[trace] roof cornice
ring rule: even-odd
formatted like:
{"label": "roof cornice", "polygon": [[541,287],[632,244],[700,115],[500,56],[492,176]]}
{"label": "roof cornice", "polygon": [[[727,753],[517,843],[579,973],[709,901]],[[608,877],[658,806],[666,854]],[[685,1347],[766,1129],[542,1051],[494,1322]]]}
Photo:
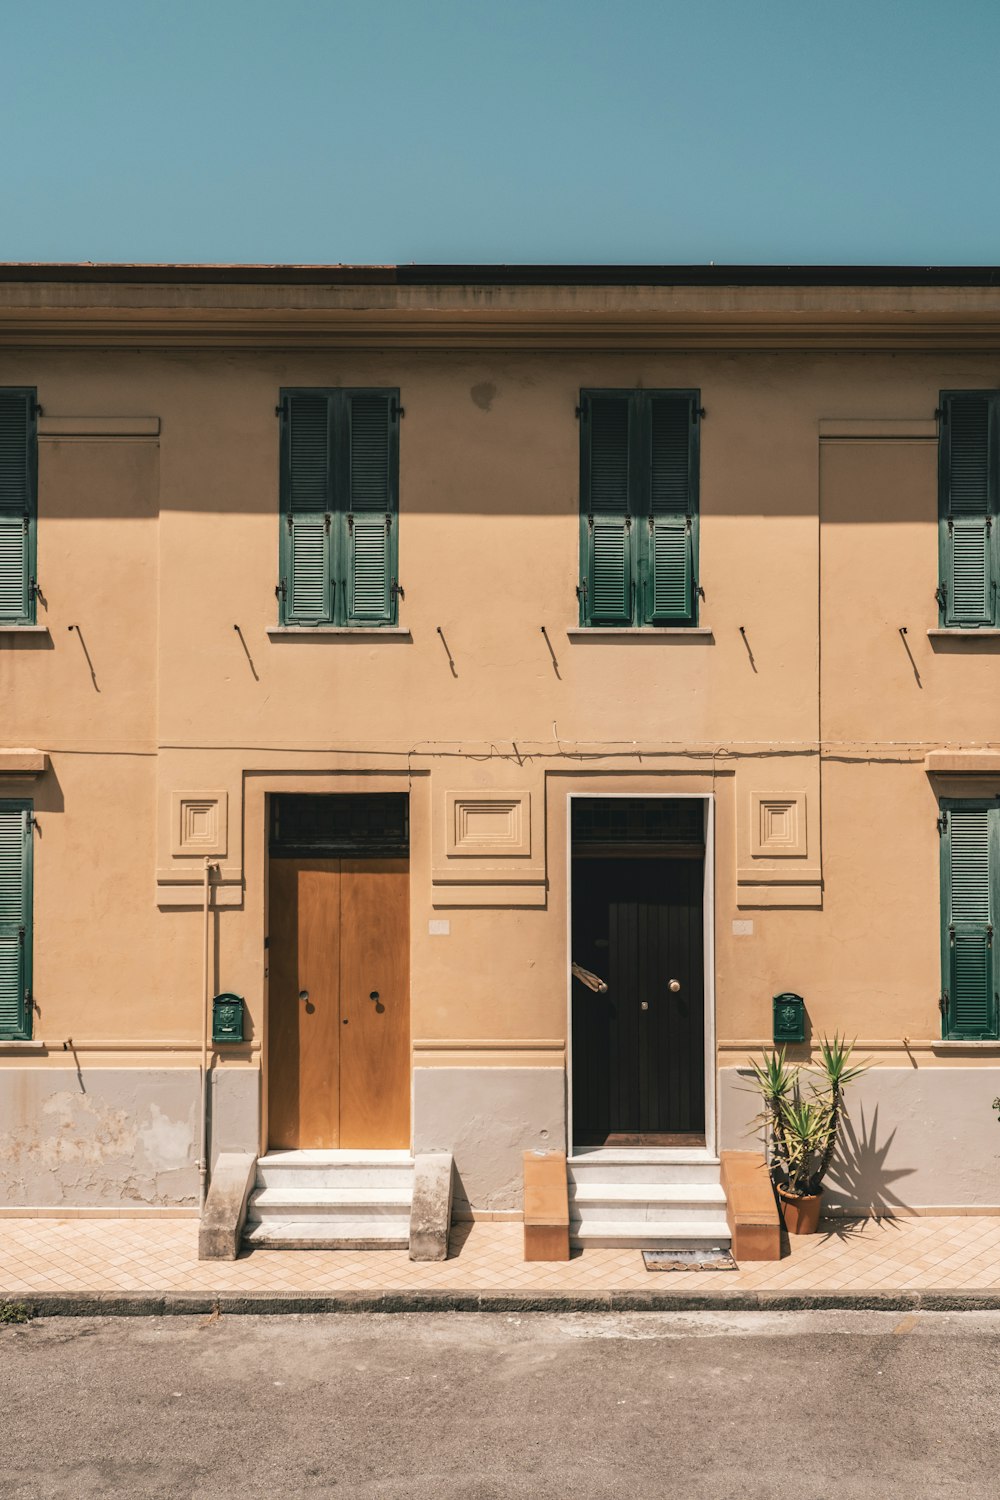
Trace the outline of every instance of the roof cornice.
{"label": "roof cornice", "polygon": [[681,287],[1000,287],[1000,266],[814,265],[443,264],[351,265],[180,263],[92,263],[0,262],[0,282],[171,285],[209,284],[295,286],[396,286]]}
{"label": "roof cornice", "polygon": [[608,283],[392,282],[329,282],[145,281],[139,282],[19,281],[0,278],[0,345],[37,347],[276,348],[580,349],[659,350],[689,349],[1000,350],[1000,283],[861,286],[776,283],[769,285]]}

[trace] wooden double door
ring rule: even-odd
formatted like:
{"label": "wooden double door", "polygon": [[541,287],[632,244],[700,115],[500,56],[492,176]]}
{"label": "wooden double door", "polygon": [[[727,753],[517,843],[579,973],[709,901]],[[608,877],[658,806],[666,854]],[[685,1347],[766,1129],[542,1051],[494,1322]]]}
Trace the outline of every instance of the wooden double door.
{"label": "wooden double door", "polygon": [[703,1145],[705,1128],[705,1068],[703,938],[703,859],[699,857],[585,858],[573,859],[572,924],[573,960],[608,984],[607,993],[597,994],[574,978],[572,1031],[573,1127],[574,1145]]}
{"label": "wooden double door", "polygon": [[409,1144],[409,879],[406,858],[272,858],[270,865],[268,1076],[268,1136],[270,1148],[406,1148]]}

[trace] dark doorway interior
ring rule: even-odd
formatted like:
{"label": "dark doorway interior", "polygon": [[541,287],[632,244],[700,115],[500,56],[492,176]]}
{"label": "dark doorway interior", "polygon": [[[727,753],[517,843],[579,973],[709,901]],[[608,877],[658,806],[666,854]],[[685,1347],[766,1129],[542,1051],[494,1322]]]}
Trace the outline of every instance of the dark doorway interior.
{"label": "dark doorway interior", "polygon": [[704,860],[704,805],[699,799],[578,799],[573,802],[572,917],[573,960],[608,983],[608,991],[600,995],[573,979],[573,1082],[574,1146],[703,1145],[705,1140],[703,914]]}

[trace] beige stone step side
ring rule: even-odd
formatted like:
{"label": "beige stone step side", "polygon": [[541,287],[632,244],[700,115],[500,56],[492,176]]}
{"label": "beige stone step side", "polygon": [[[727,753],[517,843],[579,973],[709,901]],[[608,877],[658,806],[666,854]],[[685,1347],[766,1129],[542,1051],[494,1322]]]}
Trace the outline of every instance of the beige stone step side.
{"label": "beige stone step side", "polygon": [[526,1151],[523,1156],[524,1188],[524,1261],[568,1261],[570,1257],[567,1164],[565,1152],[546,1152]]}
{"label": "beige stone step side", "polygon": [[770,1261],[781,1259],[781,1221],[764,1155],[755,1152],[723,1151],[721,1155],[721,1177],[727,1204],[727,1216],[732,1242],[732,1253],[735,1260]]}

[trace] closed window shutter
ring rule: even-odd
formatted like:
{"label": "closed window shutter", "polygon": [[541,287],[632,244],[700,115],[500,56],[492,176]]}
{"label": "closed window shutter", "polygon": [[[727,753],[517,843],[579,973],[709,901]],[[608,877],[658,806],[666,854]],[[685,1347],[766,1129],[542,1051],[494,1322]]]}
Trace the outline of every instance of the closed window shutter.
{"label": "closed window shutter", "polygon": [[391,624],[395,618],[396,582],[394,572],[396,514],[397,510],[395,453],[399,404],[387,393],[356,393],[348,398],[349,442],[349,504],[346,518],[347,622],[351,624]]}
{"label": "closed window shutter", "polygon": [[962,807],[949,810],[945,816],[943,872],[945,927],[943,937],[947,1034],[954,1038],[987,1039],[997,1036],[997,1008],[993,924],[996,895],[996,808]]}
{"label": "closed window shutter", "polygon": [[31,1029],[31,1014],[28,1000],[31,949],[30,808],[24,803],[0,802],[0,1038],[10,1040],[29,1039]]}
{"label": "closed window shutter", "polygon": [[645,561],[645,618],[648,623],[691,623],[694,615],[692,441],[692,401],[688,398],[653,398],[650,402],[649,425],[649,512],[647,520],[647,553]]}
{"label": "closed window shutter", "polygon": [[942,432],[942,502],[941,509],[943,610],[944,624],[969,627],[994,624],[996,607],[996,466],[993,400],[985,395],[971,394],[946,397],[943,407],[945,419]]}
{"label": "closed window shutter", "polygon": [[334,595],[331,559],[333,492],[331,468],[331,402],[326,394],[306,394],[286,396],[284,405],[283,438],[284,446],[283,483],[282,622],[302,625],[329,623],[333,621]]}
{"label": "closed window shutter", "polygon": [[29,624],[33,618],[33,591],[31,587],[31,534],[34,516],[34,488],[35,408],[34,391],[0,390],[0,621]]}
{"label": "closed window shutter", "polygon": [[630,400],[626,397],[593,397],[584,406],[584,480],[582,491],[586,575],[581,593],[581,620],[586,625],[630,625],[633,620],[633,533],[630,496]]}

